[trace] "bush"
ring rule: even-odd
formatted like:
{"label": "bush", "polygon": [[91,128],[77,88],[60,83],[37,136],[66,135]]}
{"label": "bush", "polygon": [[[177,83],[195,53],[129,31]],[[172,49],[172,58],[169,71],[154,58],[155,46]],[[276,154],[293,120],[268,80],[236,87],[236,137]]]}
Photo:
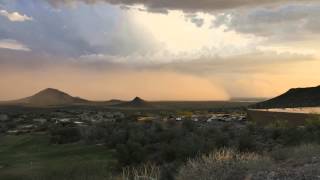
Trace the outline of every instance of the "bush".
{"label": "bush", "polygon": [[51,133],[51,137],[50,139],[52,143],[59,144],[63,144],[76,142],[80,140],[81,138],[81,134],[78,128],[74,127],[56,127],[52,129],[51,130],[50,135]]}
{"label": "bush", "polygon": [[218,148],[228,147],[229,145],[229,139],[230,141],[228,134],[224,133],[225,132],[218,131],[215,135],[214,139],[215,145]]}
{"label": "bush", "polygon": [[305,140],[304,139],[303,133],[304,135],[305,133],[302,129],[294,128],[289,128],[285,130],[284,130],[282,134],[282,144],[287,145],[298,145]]}
{"label": "bush", "polygon": [[238,142],[238,150],[242,152],[255,151],[256,149],[255,139],[253,138],[249,132],[243,132],[240,136]]}
{"label": "bush", "polygon": [[182,127],[188,131],[194,131],[196,127],[196,125],[193,121],[189,120],[184,120],[182,124]]}
{"label": "bush", "polygon": [[313,117],[309,119],[306,121],[305,125],[308,130],[319,130],[320,128],[320,117],[318,116],[314,116],[316,117]]}
{"label": "bush", "polygon": [[289,127],[290,125],[288,121],[286,120],[276,120],[276,121],[272,123],[269,125],[267,126],[270,128],[281,129],[285,129]]}
{"label": "bush", "polygon": [[3,133],[5,133],[8,129],[6,125],[1,123],[0,124],[0,134]]}
{"label": "bush", "polygon": [[320,145],[314,144],[305,144],[295,147],[287,148],[277,149],[271,152],[271,157],[278,161],[283,161],[291,159],[291,160],[298,161],[308,161],[313,159],[311,158],[318,157],[320,154]]}
{"label": "bush", "polygon": [[145,154],[146,154],[145,150],[142,145],[136,142],[132,141],[129,141],[125,144],[120,144],[116,146],[117,154],[116,154],[118,159],[121,164],[125,165],[138,164],[142,162],[145,158]]}

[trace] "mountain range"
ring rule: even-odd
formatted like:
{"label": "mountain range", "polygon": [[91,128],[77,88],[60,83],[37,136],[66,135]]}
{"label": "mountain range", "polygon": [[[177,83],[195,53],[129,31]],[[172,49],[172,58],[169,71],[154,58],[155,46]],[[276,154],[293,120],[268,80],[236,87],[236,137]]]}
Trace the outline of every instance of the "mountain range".
{"label": "mountain range", "polygon": [[[131,101],[112,100],[108,101],[91,101],[77,97],[72,96],[68,94],[57,89],[47,88],[29,97],[24,98],[12,101],[0,102],[1,105],[10,105],[33,106],[39,107],[46,106],[53,106],[86,105],[101,105],[120,108],[153,108],[153,104],[146,101],[138,97],[135,98]],[[258,108],[262,109],[271,108],[283,108],[306,107],[313,107],[320,106],[320,86],[315,87],[301,88],[293,88],[281,95],[266,101],[265,101],[249,106],[251,108]]]}
{"label": "mountain range", "polygon": [[51,88],[47,88],[31,96],[24,98],[16,100],[10,101],[0,102],[1,105],[10,105],[33,106],[38,107],[55,106],[59,106],[82,105],[102,105],[111,106],[124,107],[124,108],[128,107],[132,108],[137,107],[141,108],[146,107],[152,107],[151,105],[142,99],[138,97],[134,98],[132,101],[126,102],[128,101],[115,100],[115,99],[107,101],[92,101],[77,97],[72,96],[68,94],[57,89]]}
{"label": "mountain range", "polygon": [[2,104],[24,105],[29,106],[52,106],[65,105],[80,104],[89,103],[90,101],[77,97],[74,97],[66,93],[56,89],[51,88],[47,88],[31,96],[24,98],[16,100],[10,101],[2,102]]}

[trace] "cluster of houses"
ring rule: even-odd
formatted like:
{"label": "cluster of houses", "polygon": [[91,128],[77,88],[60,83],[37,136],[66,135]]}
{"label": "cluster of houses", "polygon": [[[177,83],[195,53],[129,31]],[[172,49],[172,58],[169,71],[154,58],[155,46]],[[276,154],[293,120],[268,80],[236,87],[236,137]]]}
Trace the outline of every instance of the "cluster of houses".
{"label": "cluster of houses", "polygon": [[190,116],[178,115],[171,115],[163,117],[157,115],[153,116],[139,116],[137,119],[137,121],[141,122],[160,121],[167,122],[174,121],[181,122],[179,121],[190,120],[196,122],[206,123],[217,122],[217,121],[224,122],[241,122],[246,121],[247,117],[246,114],[240,113],[231,113],[233,114],[225,113],[213,113],[211,114],[194,114]]}
{"label": "cluster of houses", "polygon": [[[0,125],[5,123],[9,124],[8,128],[5,130],[7,134],[18,134],[42,131],[51,124],[58,124],[64,126],[87,126],[95,123],[106,122],[115,122],[119,120],[127,119],[130,116],[124,112],[111,111],[79,110],[61,110],[44,114],[38,113],[29,113],[8,115],[6,114],[0,114]],[[185,120],[190,120],[196,122],[202,123],[223,122],[242,122],[246,120],[246,114],[240,113],[197,113],[186,115],[179,115],[179,113],[173,113],[165,115],[156,114],[156,113],[146,115],[145,113],[140,112],[136,112],[134,116],[138,122],[152,122],[156,121],[161,122],[171,122],[169,121],[181,122]]]}
{"label": "cluster of houses", "polygon": [[10,115],[4,114],[0,114],[0,125],[6,124],[6,130],[5,130],[7,134],[23,134],[42,130],[51,124],[59,124],[63,126],[86,126],[90,124],[102,122],[114,122],[120,119],[123,119],[127,116],[121,112],[85,111],[59,111],[57,112],[53,112],[45,114],[31,113],[18,114]]}
{"label": "cluster of houses", "polygon": [[78,115],[77,116],[78,119],[82,121],[97,122],[114,122],[118,120],[119,119],[124,119],[126,117],[124,113],[120,112],[103,112],[99,111],[97,112],[84,112]]}

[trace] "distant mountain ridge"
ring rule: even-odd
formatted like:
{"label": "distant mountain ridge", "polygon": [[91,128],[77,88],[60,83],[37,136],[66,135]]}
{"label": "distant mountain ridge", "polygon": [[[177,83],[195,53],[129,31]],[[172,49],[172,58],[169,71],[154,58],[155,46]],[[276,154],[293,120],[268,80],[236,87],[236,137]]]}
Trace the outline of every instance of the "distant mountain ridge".
{"label": "distant mountain ridge", "polygon": [[122,103],[115,105],[118,107],[136,108],[149,108],[154,107],[151,104],[144,100],[139,97],[135,97],[132,101]]}
{"label": "distant mountain ridge", "polygon": [[92,101],[72,96],[64,92],[57,89],[52,88],[49,88],[42,90],[35,94],[31,96],[17,100],[7,101],[0,102],[0,105],[10,105],[25,106],[38,107],[59,106],[82,105],[94,105],[105,106],[125,108],[150,108],[152,107],[151,103],[148,102],[138,97],[135,98],[131,101],[124,101],[116,99],[114,99],[107,101]]}
{"label": "distant mountain ridge", "polygon": [[279,96],[269,100],[253,105],[252,108],[260,108],[258,109],[267,108],[285,108],[306,107],[315,107],[320,106],[320,86],[316,86],[318,87],[298,88],[294,88]]}
{"label": "distant mountain ridge", "polygon": [[51,88],[47,88],[39,92],[32,96],[24,98],[17,100],[4,102],[7,104],[17,104],[21,105],[40,106],[47,106],[64,105],[68,105],[84,103],[88,103],[89,101],[78,97],[74,97],[66,93],[56,89]]}

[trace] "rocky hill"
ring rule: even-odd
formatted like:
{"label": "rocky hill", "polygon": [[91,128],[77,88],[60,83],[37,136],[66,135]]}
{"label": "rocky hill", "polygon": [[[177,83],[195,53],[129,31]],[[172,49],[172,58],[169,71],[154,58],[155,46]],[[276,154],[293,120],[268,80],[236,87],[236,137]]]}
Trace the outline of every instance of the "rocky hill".
{"label": "rocky hill", "polygon": [[8,101],[4,104],[15,104],[19,105],[38,106],[49,106],[64,105],[68,105],[86,103],[90,101],[76,97],[74,97],[66,93],[56,89],[51,88],[47,88],[39,92],[32,96],[12,101]]}
{"label": "rocky hill", "polygon": [[150,103],[144,100],[139,97],[135,97],[132,101],[122,103],[115,105],[118,107],[136,108],[149,108],[153,107]]}
{"label": "rocky hill", "polygon": [[316,86],[318,87],[298,88],[290,89],[290,90],[283,94],[279,96],[269,100],[253,105],[252,108],[284,108],[305,107],[315,107],[320,106],[320,86]]}

